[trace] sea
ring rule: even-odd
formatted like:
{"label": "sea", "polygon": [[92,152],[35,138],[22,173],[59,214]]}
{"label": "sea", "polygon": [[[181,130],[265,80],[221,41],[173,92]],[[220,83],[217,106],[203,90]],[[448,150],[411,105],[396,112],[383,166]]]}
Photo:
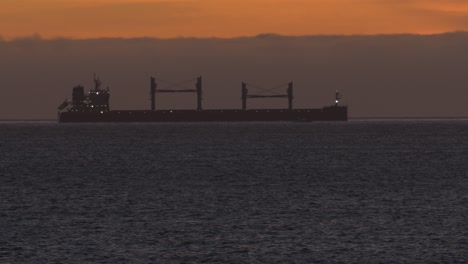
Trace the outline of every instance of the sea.
{"label": "sea", "polygon": [[364,119],[346,122],[276,123],[59,124],[55,122],[0,122],[0,263],[313,263],[468,263],[468,120],[461,119],[389,120]]}

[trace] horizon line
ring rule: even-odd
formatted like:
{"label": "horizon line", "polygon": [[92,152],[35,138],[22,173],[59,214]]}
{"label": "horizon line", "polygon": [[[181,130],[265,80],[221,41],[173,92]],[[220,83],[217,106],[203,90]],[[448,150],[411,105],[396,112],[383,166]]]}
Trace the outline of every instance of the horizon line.
{"label": "horizon line", "polygon": [[[371,117],[373,116],[365,117],[355,117],[349,116],[349,120],[360,121],[358,120],[368,121],[379,120],[383,121],[402,120],[408,121],[409,120],[468,120],[468,116],[391,116]],[[0,122],[50,122],[57,121],[57,118],[0,118]],[[206,109],[209,110],[211,109]]]}
{"label": "horizon line", "polygon": [[261,33],[254,35],[244,35],[229,37],[210,36],[210,37],[185,36],[169,37],[145,36],[121,37],[113,36],[91,37],[87,37],[83,38],[79,37],[62,36],[48,37],[44,37],[39,34],[34,34],[9,38],[4,37],[0,35],[0,42],[11,42],[27,40],[49,41],[60,40],[72,40],[76,41],[87,40],[139,40],[143,39],[162,40],[182,40],[186,39],[215,40],[227,40],[257,38],[259,39],[264,38],[296,38],[319,37],[370,37],[393,36],[416,36],[425,37],[445,35],[456,34],[467,34],[468,30],[457,30],[453,31],[449,31],[434,33],[387,33],[365,34],[315,34],[295,35],[291,35],[276,33]]}

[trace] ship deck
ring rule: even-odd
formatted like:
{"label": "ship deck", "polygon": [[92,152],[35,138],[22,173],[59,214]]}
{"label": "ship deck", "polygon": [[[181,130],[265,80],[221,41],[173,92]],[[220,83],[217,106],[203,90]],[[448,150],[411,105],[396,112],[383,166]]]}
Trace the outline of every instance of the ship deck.
{"label": "ship deck", "polygon": [[255,121],[346,121],[348,118],[346,106],[333,106],[316,109],[296,109],[292,110],[282,109],[253,109],[244,111],[233,109],[201,110],[202,111],[192,110],[159,110],[155,111],[145,110],[114,110],[106,112],[63,112],[59,114],[59,122],[232,122]]}

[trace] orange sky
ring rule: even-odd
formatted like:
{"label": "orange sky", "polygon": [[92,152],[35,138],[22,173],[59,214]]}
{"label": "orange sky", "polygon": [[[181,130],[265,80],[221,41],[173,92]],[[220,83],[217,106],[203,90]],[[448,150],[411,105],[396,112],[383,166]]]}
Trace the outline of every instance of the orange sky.
{"label": "orange sky", "polygon": [[105,37],[138,37],[145,36],[166,38],[183,36],[208,37],[223,37],[250,36],[262,33],[274,33],[288,35],[331,34],[360,34],[413,33],[426,34],[462,30],[468,30],[468,0],[462,0],[10,0],[0,1],[0,36],[7,39],[38,34],[45,38],[62,37],[84,38]]}

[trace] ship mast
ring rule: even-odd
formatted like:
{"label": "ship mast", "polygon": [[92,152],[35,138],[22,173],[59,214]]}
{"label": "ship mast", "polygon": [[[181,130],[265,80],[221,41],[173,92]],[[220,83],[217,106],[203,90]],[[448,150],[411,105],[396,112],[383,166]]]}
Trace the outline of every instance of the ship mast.
{"label": "ship mast", "polygon": [[101,81],[99,79],[96,75],[96,73],[94,73],[94,79],[95,87],[95,91],[99,91],[99,87],[101,86]]}
{"label": "ship mast", "polygon": [[338,106],[339,102],[340,98],[341,100],[341,95],[338,90],[337,92],[336,90],[335,101],[335,106]]}

